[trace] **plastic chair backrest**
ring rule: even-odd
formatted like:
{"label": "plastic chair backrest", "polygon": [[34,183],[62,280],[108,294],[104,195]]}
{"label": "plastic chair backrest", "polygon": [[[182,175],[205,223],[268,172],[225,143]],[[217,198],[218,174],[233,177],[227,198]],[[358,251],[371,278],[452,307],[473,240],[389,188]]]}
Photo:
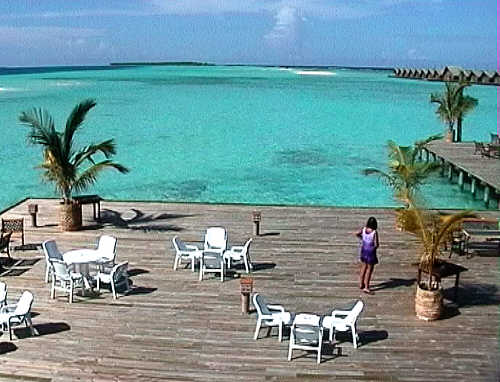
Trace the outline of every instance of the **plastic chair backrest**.
{"label": "plastic chair backrest", "polygon": [[52,259],[64,260],[62,255],[58,249],[55,241],[53,240],[47,240],[42,243],[42,246],[47,260]]}
{"label": "plastic chair backrest", "polygon": [[227,233],[224,227],[211,227],[207,229],[205,236],[205,249],[211,249],[209,248],[220,249],[227,249]]}
{"label": "plastic chair backrest", "polygon": [[351,311],[350,312],[346,317],[345,319],[347,323],[353,324],[356,320],[363,309],[364,305],[362,301],[360,300],[358,300]]}
{"label": "plastic chair backrest", "polygon": [[0,305],[6,301],[7,295],[7,285],[5,282],[1,282],[0,280]]}
{"label": "plastic chair backrest", "polygon": [[69,270],[67,266],[63,261],[56,259],[52,259],[51,258],[50,263],[55,275],[60,278],[66,279],[69,275]]}
{"label": "plastic chair backrest", "polygon": [[245,255],[248,253],[250,245],[253,240],[252,238],[248,239],[247,241],[244,245],[242,250],[242,254],[246,254]]}
{"label": "plastic chair backrest", "polygon": [[267,305],[268,305],[264,297],[259,294],[255,294],[257,295],[254,295],[254,304],[258,312],[262,315],[270,315],[272,314],[270,310],[268,309]]}
{"label": "plastic chair backrest", "polygon": [[218,252],[211,252],[207,251],[203,253],[203,264],[208,268],[221,268],[223,265],[223,259],[222,255]]}
{"label": "plastic chair backrest", "polygon": [[248,255],[251,242],[252,244],[253,239],[251,238],[247,240],[247,241],[244,245],[242,251],[242,256],[247,257],[248,257]]}
{"label": "plastic chair backrest", "polygon": [[99,239],[98,246],[97,250],[105,257],[109,258],[110,259],[114,259],[116,254],[116,250],[117,240],[115,237],[107,235],[102,235]]}
{"label": "plastic chair backrest", "polygon": [[28,291],[24,291],[22,295],[17,304],[16,308],[14,312],[14,315],[26,315],[31,310],[31,306],[33,301],[33,297],[32,293]]}
{"label": "plastic chair backrest", "polygon": [[125,261],[114,266],[112,272],[113,276],[113,280],[115,284],[128,276],[127,271],[128,273],[128,261]]}
{"label": "plastic chair backrest", "polygon": [[173,239],[173,244],[176,251],[177,252],[182,251],[186,251],[187,249],[187,248],[184,242],[177,236],[176,235]]}
{"label": "plastic chair backrest", "polygon": [[292,328],[295,337],[295,341],[301,343],[318,343],[321,331],[320,326],[320,317],[316,315],[306,314],[298,314],[295,318]]}

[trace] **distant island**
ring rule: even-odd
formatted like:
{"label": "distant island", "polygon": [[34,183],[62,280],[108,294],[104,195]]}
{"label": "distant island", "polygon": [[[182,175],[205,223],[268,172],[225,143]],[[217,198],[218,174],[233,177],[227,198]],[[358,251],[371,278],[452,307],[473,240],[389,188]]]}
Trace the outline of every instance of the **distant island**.
{"label": "distant island", "polygon": [[214,64],[210,63],[184,61],[182,61],[176,62],[178,61],[170,61],[166,62],[126,62],[110,63],[111,66],[214,66]]}

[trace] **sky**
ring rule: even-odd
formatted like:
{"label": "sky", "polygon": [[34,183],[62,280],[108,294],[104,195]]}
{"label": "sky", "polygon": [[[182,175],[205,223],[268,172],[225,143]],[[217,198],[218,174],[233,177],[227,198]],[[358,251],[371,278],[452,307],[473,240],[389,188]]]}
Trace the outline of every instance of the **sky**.
{"label": "sky", "polygon": [[0,66],[94,65],[134,61],[197,61],[222,64],[319,65],[398,67],[442,67],[446,65],[456,65],[472,69],[497,69],[497,0],[0,0]]}

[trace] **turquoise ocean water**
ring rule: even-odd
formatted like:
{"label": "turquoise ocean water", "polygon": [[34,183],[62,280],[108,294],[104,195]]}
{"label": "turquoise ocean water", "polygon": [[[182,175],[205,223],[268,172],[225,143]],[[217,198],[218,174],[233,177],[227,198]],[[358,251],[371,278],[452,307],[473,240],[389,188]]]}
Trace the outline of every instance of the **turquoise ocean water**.
{"label": "turquoise ocean water", "polygon": [[[26,145],[27,128],[17,123],[20,112],[35,107],[44,107],[50,111],[61,129],[72,108],[84,98],[96,98],[97,106],[90,112],[78,139],[82,144],[115,137],[118,151],[116,160],[130,168],[131,172],[125,176],[112,171],[102,174],[94,188],[88,191],[110,199],[332,206],[395,206],[391,191],[376,178],[363,176],[361,170],[369,166],[386,168],[386,140],[391,139],[405,145],[444,129],[434,113],[435,106],[429,103],[429,93],[443,90],[443,83],[390,78],[388,71],[337,69],[327,69],[332,75],[304,75],[297,69],[217,66],[199,67],[151,66],[147,67],[70,69],[63,71],[41,70],[11,70],[0,76],[0,126],[2,133],[2,191],[0,195],[0,209],[28,196],[56,196],[51,185],[42,183],[39,170],[35,168],[42,158],[40,147]],[[464,122],[464,140],[486,140],[497,127],[497,108],[496,87],[474,86],[466,92],[479,99],[479,106]],[[470,208],[481,209],[484,205],[437,176],[425,189],[428,203],[435,207]]]}

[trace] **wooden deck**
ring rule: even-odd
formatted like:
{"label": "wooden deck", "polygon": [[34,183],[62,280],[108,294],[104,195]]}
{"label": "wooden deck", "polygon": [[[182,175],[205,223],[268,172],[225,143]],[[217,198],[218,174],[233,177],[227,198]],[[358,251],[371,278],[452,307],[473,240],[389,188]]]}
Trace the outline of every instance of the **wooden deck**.
{"label": "wooden deck", "polygon": [[[133,289],[129,294],[114,301],[109,291],[87,297],[75,296],[75,303],[69,305],[65,296],[49,299],[49,285],[43,282],[44,262],[38,250],[12,251],[17,263],[0,277],[8,284],[10,300],[16,298],[27,288],[35,294],[33,323],[39,335],[31,338],[25,329],[16,330],[17,339],[10,343],[5,332],[0,338],[0,381],[161,381],[315,381],[322,380],[363,381],[499,381],[499,259],[494,257],[452,258],[470,270],[462,274],[458,302],[447,301],[446,318],[432,323],[420,321],[414,316],[415,270],[410,264],[416,260],[415,242],[410,235],[395,230],[393,210],[386,209],[317,208],[120,202],[102,201],[101,223],[93,222],[91,207],[84,207],[85,230],[63,234],[57,229],[56,200],[29,200],[2,214],[11,217],[24,216],[29,226],[28,203],[39,203],[38,228],[27,227],[26,243],[38,243],[53,237],[62,251],[84,247],[93,247],[99,234],[111,234],[118,238],[118,260],[129,260]],[[190,269],[172,270],[173,258],[171,239],[177,233],[186,241],[201,243],[204,231],[208,226],[221,225],[228,229],[230,244],[241,244],[252,234],[251,211],[257,208],[262,212],[261,236],[255,238],[250,252],[254,263],[254,289],[291,311],[324,313],[334,307],[343,307],[360,298],[367,304],[358,323],[362,346],[355,350],[347,337],[340,337],[336,347],[325,344],[323,362],[317,366],[314,355],[295,351],[293,361],[287,362],[287,339],[279,344],[276,331],[269,338],[262,329],[260,339],[254,342],[255,314],[241,315],[238,274],[223,284],[214,277],[200,282]],[[375,271],[372,296],[361,294],[357,286],[357,241],[353,234],[372,214],[378,218],[381,238],[380,262]],[[445,279],[445,295],[451,299],[453,280]],[[500,217],[499,211],[486,214],[491,217]]]}
{"label": "wooden deck", "polygon": [[[475,147],[473,142],[449,143],[441,140],[431,142],[424,148],[430,153],[434,160],[439,160],[449,168],[449,178],[455,176],[450,170],[456,173],[457,182],[463,184],[468,181],[471,185],[470,192],[476,193],[478,187],[486,185],[491,188],[493,192],[488,191],[488,198],[500,198],[500,162],[497,158],[483,157],[479,154],[474,154]],[[500,199],[498,201],[500,209]]]}

